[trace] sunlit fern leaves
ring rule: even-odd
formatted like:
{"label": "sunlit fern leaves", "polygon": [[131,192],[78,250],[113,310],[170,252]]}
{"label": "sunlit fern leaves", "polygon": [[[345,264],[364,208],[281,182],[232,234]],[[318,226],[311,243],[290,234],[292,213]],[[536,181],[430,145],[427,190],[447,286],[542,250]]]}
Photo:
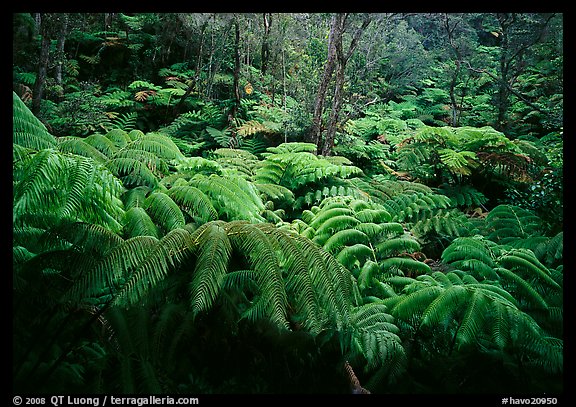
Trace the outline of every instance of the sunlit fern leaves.
{"label": "sunlit fern leaves", "polygon": [[406,232],[400,223],[390,221],[392,217],[383,206],[349,197],[333,197],[324,199],[320,206],[303,211],[302,218],[293,222],[294,228],[330,253],[357,278],[361,291],[367,296],[367,289],[372,288],[373,284],[378,284],[378,278],[388,273],[414,275],[424,273],[431,269],[423,262],[410,257],[414,253],[420,251],[420,244]]}
{"label": "sunlit fern leaves", "polygon": [[189,185],[182,185],[180,186],[173,186],[167,191],[167,195],[172,198],[173,201],[177,203],[182,211],[190,217],[193,222],[201,223],[218,219],[218,212],[207,195],[197,188]]}
{"label": "sunlit fern leaves", "polygon": [[229,171],[229,173],[236,172],[240,175],[244,175],[248,180],[254,176],[254,172],[259,160],[257,156],[247,151],[238,149],[220,148],[211,152],[209,157]]}
{"label": "sunlit fern leaves", "polygon": [[198,248],[198,259],[196,263],[193,276],[190,283],[191,301],[191,305],[194,312],[200,312],[205,311],[211,308],[219,295],[231,260],[232,248],[230,241],[224,228],[224,222],[218,221],[200,227],[195,233],[192,238],[195,242],[202,242],[196,245]]}
{"label": "sunlit fern leaves", "polygon": [[152,187],[158,186],[159,179],[169,174],[168,162],[183,158],[182,154],[174,142],[166,136],[158,133],[149,133],[145,134],[138,130],[133,130],[129,133],[119,129],[114,129],[104,136],[113,142],[113,146],[99,138],[94,137],[94,142],[111,153],[106,164],[108,168],[130,188],[141,185]]}
{"label": "sunlit fern leaves", "polygon": [[152,236],[158,238],[160,233],[157,226],[144,208],[136,206],[129,209],[125,212],[123,225],[123,229],[126,237],[145,236]]}
{"label": "sunlit fern leaves", "polygon": [[169,174],[160,180],[160,184],[169,187],[176,184],[183,185],[187,183],[194,175],[198,174],[209,175],[213,174],[222,175],[224,172],[224,168],[216,161],[197,156],[186,157],[171,161],[171,169]]}
{"label": "sunlit fern leaves", "polygon": [[349,182],[350,178],[361,175],[362,171],[357,167],[345,163],[335,162],[314,154],[316,147],[313,143],[284,143],[276,147],[269,147],[266,153],[262,153],[264,159],[257,169],[253,179],[256,184],[277,184],[291,190],[295,197],[295,204],[293,209],[306,208],[319,203],[328,196],[356,196],[362,193]]}
{"label": "sunlit fern leaves", "polygon": [[561,287],[562,283],[555,280],[551,271],[537,259],[533,252],[525,249],[511,249],[497,244],[481,236],[456,238],[442,253],[442,260],[454,268],[464,271],[480,281],[489,281],[496,282],[516,297],[520,308],[525,309],[547,309],[551,306],[558,306],[562,299]]}
{"label": "sunlit fern leaves", "polygon": [[78,137],[71,136],[67,137],[58,137],[58,150],[60,151],[88,157],[99,163],[105,163],[107,160],[107,156],[91,145],[85,142],[84,138]]}
{"label": "sunlit fern leaves", "polygon": [[415,182],[390,180],[377,175],[369,179],[354,178],[351,182],[367,195],[368,199],[381,205],[390,213],[392,221],[401,223],[419,239],[425,243],[428,235],[433,233],[442,236],[453,237],[469,235],[476,232],[476,227],[463,213],[455,208],[449,197],[436,193],[426,185]]}
{"label": "sunlit fern leaves", "polygon": [[147,211],[154,223],[166,233],[174,229],[183,228],[186,222],[183,214],[178,205],[168,194],[158,191],[154,191],[147,196],[143,204],[143,208]]}
{"label": "sunlit fern leaves", "polygon": [[33,214],[38,215],[36,221],[41,223],[36,225],[43,227],[42,215],[47,221],[55,216],[59,218],[89,222],[109,227],[113,230],[119,230],[119,221],[123,213],[123,209],[119,197],[122,188],[119,182],[107,169],[88,158],[76,155],[64,154],[52,149],[47,149],[38,152],[24,162],[20,161],[13,163],[14,186],[13,193],[13,219],[15,226],[19,226],[26,216],[30,219]]}
{"label": "sunlit fern leaves", "polygon": [[193,186],[201,191],[210,198],[220,217],[226,220],[248,220],[254,222],[264,222],[265,220],[260,214],[266,209],[257,189],[254,184],[239,176],[230,175],[228,176],[220,176],[213,174],[209,176],[197,175],[189,181],[189,185]]}
{"label": "sunlit fern leaves", "polygon": [[56,147],[56,139],[48,131],[42,122],[36,118],[16,93],[13,90],[13,143],[32,149],[37,150]]}

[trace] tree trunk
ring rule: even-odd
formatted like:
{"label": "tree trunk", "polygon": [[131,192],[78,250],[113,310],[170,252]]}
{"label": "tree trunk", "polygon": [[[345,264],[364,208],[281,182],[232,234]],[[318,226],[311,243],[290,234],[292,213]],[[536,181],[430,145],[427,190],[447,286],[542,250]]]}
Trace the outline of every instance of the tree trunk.
{"label": "tree trunk", "polygon": [[334,69],[336,57],[335,39],[338,35],[337,28],[337,24],[340,14],[335,14],[332,18],[328,42],[328,47],[327,60],[324,67],[324,71],[318,90],[314,106],[313,120],[311,132],[311,141],[315,143],[318,147],[318,151],[321,151],[322,135],[322,117],[324,104],[329,83],[332,77]]}
{"label": "tree trunk", "polygon": [[499,78],[497,96],[497,107],[498,111],[496,127],[499,131],[504,131],[509,102],[508,79],[508,51],[509,53],[508,34],[509,28],[513,20],[513,16],[511,16],[507,13],[500,13],[498,16],[501,30],[500,34],[501,42],[501,47],[499,71]]}
{"label": "tree trunk", "polygon": [[177,115],[181,113],[184,106],[186,100],[191,94],[195,88],[199,95],[202,89],[201,88],[201,74],[203,54],[204,34],[208,23],[208,19],[201,25],[200,36],[198,54],[196,62],[195,72],[194,76],[191,80],[184,94],[180,99],[178,103],[175,108],[175,112]]}
{"label": "tree trunk", "polygon": [[63,14],[60,21],[61,27],[58,35],[58,39],[57,43],[55,61],[56,64],[55,69],[55,79],[57,84],[60,88],[59,93],[62,98],[64,94],[64,89],[62,88],[63,78],[62,76],[63,66],[65,59],[65,55],[64,51],[67,32],[68,18],[68,14]]}
{"label": "tree trunk", "polygon": [[327,156],[331,155],[337,128],[339,121],[343,98],[346,66],[357,46],[361,35],[370,23],[371,19],[370,15],[365,15],[362,25],[357,29],[349,46],[348,50],[344,54],[343,45],[343,36],[345,29],[346,21],[349,15],[347,14],[338,14],[336,24],[337,25],[334,38],[334,45],[336,52],[336,74],[334,92],[332,102],[332,108],[328,124],[327,124],[325,140],[316,146],[322,155]]}
{"label": "tree trunk", "polygon": [[450,28],[449,15],[445,13],[444,18],[444,24],[448,37],[448,41],[456,56],[455,62],[456,66],[451,79],[449,93],[451,104],[452,115],[451,120],[451,125],[455,127],[459,125],[459,110],[455,91],[461,69],[461,60],[462,58],[460,50],[454,40],[453,34],[459,22],[458,21]]}
{"label": "tree trunk", "polygon": [[33,89],[32,112],[35,116],[39,116],[42,97],[43,97],[44,85],[46,81],[49,59],[49,53],[51,40],[50,36],[50,32],[48,29],[48,23],[45,14],[39,17],[41,22],[40,25],[40,34],[42,37],[40,55],[38,66],[38,72]]}
{"label": "tree trunk", "polygon": [[334,140],[338,123],[342,103],[345,74],[345,65],[338,64],[336,68],[334,91],[332,103],[332,108],[327,126],[325,139],[322,144],[320,152],[323,156],[330,156],[334,145]]}
{"label": "tree trunk", "polygon": [[264,32],[261,51],[261,69],[262,75],[265,75],[268,68],[270,53],[269,41],[272,13],[263,13]]}
{"label": "tree trunk", "polygon": [[236,118],[240,105],[240,99],[239,79],[240,73],[240,29],[238,20],[235,18],[233,23],[235,31],[234,54],[234,59],[235,63],[234,65],[233,82],[234,100],[234,104],[232,110],[232,118]]}

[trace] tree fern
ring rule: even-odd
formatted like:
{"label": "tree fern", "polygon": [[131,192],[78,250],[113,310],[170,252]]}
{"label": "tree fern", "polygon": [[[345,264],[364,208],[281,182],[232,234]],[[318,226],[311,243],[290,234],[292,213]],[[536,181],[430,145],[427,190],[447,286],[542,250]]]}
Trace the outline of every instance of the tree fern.
{"label": "tree fern", "polygon": [[159,229],[144,208],[136,206],[126,211],[124,216],[123,229],[127,238],[138,236],[152,236],[158,238],[159,236]]}
{"label": "tree fern", "polygon": [[265,208],[256,188],[253,184],[240,177],[231,175],[222,177],[214,174],[208,176],[198,175],[191,179],[189,184],[199,189],[211,199],[220,216],[226,217],[226,220],[249,220],[255,222],[263,222],[264,220],[261,213]]}
{"label": "tree fern", "polygon": [[174,229],[183,228],[186,222],[183,214],[180,208],[169,195],[163,192],[158,191],[149,194],[143,204],[143,208],[147,211],[156,224],[166,233]]}
{"label": "tree fern", "polygon": [[117,180],[107,170],[90,159],[75,155],[64,155],[53,150],[42,150],[36,154],[26,163],[26,167],[22,168],[19,162],[14,163],[14,169],[13,220],[16,226],[20,223],[19,219],[24,215],[29,216],[34,213],[38,215],[52,213],[64,218],[86,221],[107,226],[118,231],[120,217],[124,211],[119,205],[119,195],[121,187]]}
{"label": "tree fern", "polygon": [[56,147],[56,140],[48,131],[45,126],[34,116],[30,110],[18,96],[14,91],[13,94],[13,143],[32,149],[38,150]]}
{"label": "tree fern", "polygon": [[345,345],[347,359],[357,364],[364,362],[364,369],[371,379],[366,386],[371,387],[383,383],[392,383],[400,378],[406,369],[407,357],[399,335],[400,329],[395,325],[393,317],[387,312],[387,308],[381,304],[367,304],[360,307],[356,307],[351,314],[351,327],[346,336]]}
{"label": "tree fern", "polygon": [[[384,304],[388,306],[392,315],[407,322],[419,330],[432,329],[447,333],[452,339],[447,339],[447,349],[452,349],[452,342],[457,350],[471,346],[476,347],[485,340],[493,340],[493,346],[509,346],[517,351],[530,353],[536,351],[545,333],[538,327],[530,316],[520,310],[515,299],[496,285],[488,284],[479,284],[473,281],[455,285],[453,279],[447,284],[445,279],[426,275],[418,278],[414,283],[406,285],[403,290],[404,295],[383,300]],[[530,338],[530,346],[518,335],[522,331],[525,338]]]}
{"label": "tree fern", "polygon": [[167,191],[167,195],[173,199],[173,201],[177,203],[182,211],[190,216],[194,220],[198,219],[204,222],[215,220],[218,218],[218,213],[208,196],[199,189],[189,185],[173,186]]}
{"label": "tree fern", "polygon": [[505,244],[518,239],[526,238],[532,236],[537,236],[542,234],[543,224],[539,217],[532,212],[522,208],[512,205],[498,205],[490,211],[486,218],[486,232],[489,239],[500,243]]}
{"label": "tree fern", "polygon": [[193,278],[190,283],[190,292],[192,293],[191,302],[192,309],[196,312],[204,311],[212,307],[223,285],[223,281],[227,272],[232,252],[232,246],[225,230],[223,226],[223,222],[218,222],[210,223],[198,229],[192,239],[196,242],[201,241],[203,244],[197,244],[199,247],[198,260],[196,263]]}
{"label": "tree fern", "polygon": [[454,206],[463,209],[474,207],[479,207],[487,202],[487,198],[482,193],[472,186],[467,184],[456,184],[452,185],[444,184],[438,188],[438,192],[450,198]]}

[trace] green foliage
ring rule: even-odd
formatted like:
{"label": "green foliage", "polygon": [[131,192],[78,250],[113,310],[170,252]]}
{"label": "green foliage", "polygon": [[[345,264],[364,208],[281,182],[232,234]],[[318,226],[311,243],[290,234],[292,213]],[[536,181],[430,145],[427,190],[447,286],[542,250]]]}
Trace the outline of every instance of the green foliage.
{"label": "green foliage", "polygon": [[276,147],[270,147],[262,155],[265,159],[256,170],[254,181],[259,184],[277,184],[291,190],[294,194],[296,199],[294,209],[306,208],[319,203],[327,196],[357,196],[359,192],[348,180],[353,177],[361,175],[362,171],[348,162],[340,163],[314,154],[310,151],[315,151],[316,145],[309,143],[283,143]]}
{"label": "green foliage", "polygon": [[18,96],[13,91],[13,143],[26,148],[31,149],[38,150],[55,147],[56,143],[55,139],[48,131],[44,125],[34,116],[30,110]]}
{"label": "green foliage", "polygon": [[[272,30],[263,34],[251,15],[148,13],[80,13],[68,30],[63,54],[56,49],[62,14],[44,13],[37,38],[32,13],[14,14],[13,121],[13,389],[15,393],[138,394],[235,392],[350,391],[341,366],[349,360],[364,387],[375,393],[530,391],[552,394],[563,386],[563,172],[561,19],[551,14],[544,31],[539,13],[516,14],[514,18],[535,30],[506,29],[495,14],[412,15],[399,19],[375,15],[349,60],[333,154],[324,158],[309,141],[312,112],[327,51],[328,14],[274,15]],[[27,107],[36,95],[38,50],[47,28],[53,39],[38,119]],[[237,22],[242,34],[240,76],[235,78],[234,43],[229,29]],[[250,81],[254,91],[242,93],[238,106],[233,98],[236,82],[242,87]],[[509,78],[500,78],[499,61],[512,55]],[[498,88],[499,80],[514,78],[513,89]],[[329,88],[325,108],[338,100]],[[348,16],[352,28],[361,16]]]}

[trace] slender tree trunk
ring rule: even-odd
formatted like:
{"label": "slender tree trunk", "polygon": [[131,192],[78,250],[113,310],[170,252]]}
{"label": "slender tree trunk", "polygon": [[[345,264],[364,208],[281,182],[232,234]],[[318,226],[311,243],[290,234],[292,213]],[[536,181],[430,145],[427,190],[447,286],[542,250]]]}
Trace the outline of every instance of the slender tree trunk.
{"label": "slender tree trunk", "polygon": [[328,42],[328,46],[327,59],[321,81],[318,90],[314,105],[313,122],[311,132],[311,141],[315,143],[318,147],[318,151],[321,151],[322,135],[322,119],[324,104],[329,83],[332,77],[335,65],[336,57],[335,39],[338,34],[337,31],[337,23],[339,19],[339,14],[335,14],[332,18]]}
{"label": "slender tree trunk", "polygon": [[459,110],[455,91],[461,69],[461,60],[462,58],[460,50],[454,40],[453,34],[458,24],[458,20],[451,28],[449,20],[449,15],[445,13],[444,18],[444,25],[448,36],[448,40],[450,45],[454,52],[456,57],[455,62],[456,66],[452,76],[450,84],[449,93],[451,104],[452,115],[451,120],[451,126],[458,126],[459,122]]}
{"label": "slender tree trunk", "polygon": [[235,32],[234,53],[234,57],[235,65],[234,63],[233,83],[234,99],[234,103],[232,111],[232,118],[236,118],[239,110],[241,97],[240,96],[239,80],[240,72],[240,30],[239,23],[237,18],[235,18],[233,23]]}
{"label": "slender tree trunk", "polygon": [[505,127],[506,115],[507,115],[509,94],[507,86],[508,80],[508,64],[507,60],[508,56],[508,41],[509,17],[501,14],[498,18],[501,26],[501,49],[499,65],[499,76],[500,76],[498,84],[497,101],[498,116],[497,117],[497,129],[503,131]]}
{"label": "slender tree trunk", "polygon": [[266,74],[268,67],[270,52],[269,42],[270,30],[272,19],[272,13],[263,13],[264,32],[261,51],[261,62],[262,60],[261,69],[262,75]]}
{"label": "slender tree trunk", "polygon": [[354,35],[347,51],[343,51],[343,36],[345,29],[348,14],[338,14],[336,22],[336,29],[334,39],[334,45],[336,52],[336,74],[331,114],[327,126],[325,140],[318,145],[318,149],[322,155],[326,156],[331,155],[337,128],[340,118],[340,113],[343,101],[345,74],[347,63],[357,47],[360,37],[370,23],[371,19],[370,15],[365,16],[361,27],[357,29]]}
{"label": "slender tree trunk", "polygon": [[181,112],[183,107],[186,100],[195,89],[200,95],[201,91],[201,85],[200,76],[202,67],[204,35],[208,20],[207,20],[201,25],[200,35],[200,39],[197,59],[196,64],[194,77],[190,81],[190,83],[175,108],[175,113],[178,114]]}
{"label": "slender tree trunk", "polygon": [[63,14],[61,17],[61,26],[58,37],[56,52],[55,60],[56,64],[55,69],[55,78],[56,82],[60,87],[60,96],[63,97],[64,91],[62,87],[63,81],[62,73],[63,69],[63,65],[65,60],[65,55],[64,51],[67,32],[68,20],[68,14]]}
{"label": "slender tree trunk", "polygon": [[330,156],[334,145],[334,140],[338,123],[342,103],[345,74],[345,66],[338,64],[336,70],[333,100],[332,101],[332,108],[326,130],[326,135],[320,151],[321,155],[326,156]]}
{"label": "slender tree trunk", "polygon": [[38,73],[34,84],[33,91],[32,109],[31,110],[34,115],[38,116],[40,112],[41,102],[43,96],[44,86],[46,81],[49,59],[49,52],[51,39],[50,36],[50,31],[48,28],[48,22],[46,16],[43,15],[39,17],[41,19],[40,30],[40,34],[42,37],[40,55],[38,66]]}

